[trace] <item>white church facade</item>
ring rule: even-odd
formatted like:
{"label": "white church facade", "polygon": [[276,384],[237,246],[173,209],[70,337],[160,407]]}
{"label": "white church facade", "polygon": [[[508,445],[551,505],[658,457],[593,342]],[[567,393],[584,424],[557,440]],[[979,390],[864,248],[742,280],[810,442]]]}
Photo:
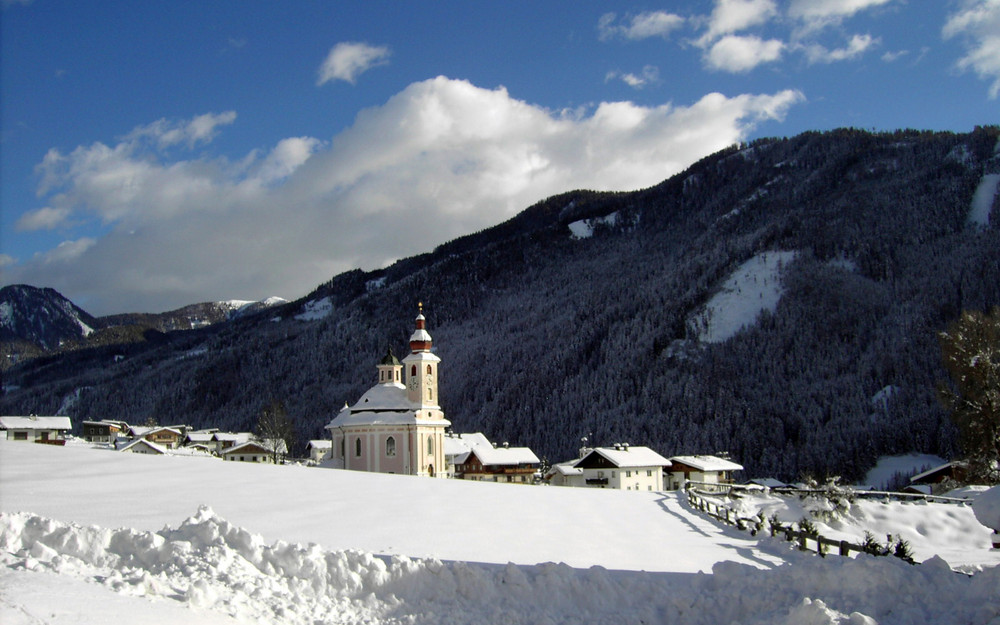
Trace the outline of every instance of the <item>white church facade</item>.
{"label": "white church facade", "polygon": [[352,406],[346,405],[326,427],[332,441],[331,459],[333,467],[351,470],[439,477],[447,477],[444,449],[445,431],[450,425],[438,403],[438,374],[440,359],[431,352],[432,339],[427,330],[421,306],[409,343],[411,352],[400,362],[390,350],[377,366],[378,382]]}

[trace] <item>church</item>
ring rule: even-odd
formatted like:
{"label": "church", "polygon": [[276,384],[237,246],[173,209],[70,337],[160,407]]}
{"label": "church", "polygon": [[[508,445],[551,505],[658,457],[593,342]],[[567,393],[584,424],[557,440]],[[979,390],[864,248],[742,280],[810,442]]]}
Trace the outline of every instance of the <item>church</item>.
{"label": "church", "polygon": [[409,341],[410,353],[400,362],[390,349],[377,366],[378,381],[352,406],[346,405],[326,427],[332,440],[331,460],[334,467],[352,470],[437,477],[447,477],[444,450],[444,432],[450,425],[438,403],[438,370],[441,360],[431,352],[432,340],[420,304],[414,329]]}

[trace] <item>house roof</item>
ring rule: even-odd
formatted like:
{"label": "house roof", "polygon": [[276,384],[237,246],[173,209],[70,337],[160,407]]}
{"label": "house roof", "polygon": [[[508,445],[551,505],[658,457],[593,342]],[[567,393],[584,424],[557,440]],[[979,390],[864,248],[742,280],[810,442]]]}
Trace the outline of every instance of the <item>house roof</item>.
{"label": "house roof", "polygon": [[774,478],[755,478],[748,481],[748,484],[760,486],[768,488],[782,488],[788,485]]}
{"label": "house roof", "polygon": [[186,439],[195,443],[203,443],[212,442],[214,434],[209,432],[193,432],[186,435]]}
{"label": "house roof", "polygon": [[940,473],[947,472],[957,467],[961,468],[965,466],[965,463],[958,461],[953,461],[932,468],[928,470],[915,475],[910,478],[910,483],[918,483],[922,480],[926,479]]}
{"label": "house roof", "polygon": [[549,470],[546,473],[546,477],[550,477],[558,473],[559,474],[564,476],[581,475],[583,474],[583,469],[575,467],[574,465],[576,461],[572,461],[568,462],[560,463],[551,466]]}
{"label": "house roof", "polygon": [[25,429],[48,430],[70,430],[72,426],[70,418],[65,416],[39,416],[32,415],[28,416],[0,416],[0,429]]}
{"label": "house roof", "polygon": [[319,439],[317,440],[310,440],[306,447],[318,449],[332,449],[332,440],[324,439]]}
{"label": "house roof", "polygon": [[141,438],[140,437],[119,450],[123,452],[128,451],[133,452],[135,447],[143,446],[153,450],[154,451],[159,454],[167,454],[167,449],[151,441]]}
{"label": "house roof", "polygon": [[212,439],[218,442],[229,441],[236,443],[241,443],[249,441],[253,437],[252,433],[246,432],[235,433],[227,432],[217,432],[213,435]]}
{"label": "house roof", "polygon": [[669,458],[672,462],[686,465],[700,471],[718,472],[725,471],[734,471],[743,470],[743,466],[731,461],[716,456],[706,455],[695,455],[691,456],[676,456]]}
{"label": "house roof", "polygon": [[141,436],[148,436],[155,433],[162,432],[168,432],[178,435],[176,436],[181,436],[181,431],[175,428],[167,426],[158,426],[156,427],[147,428],[146,431],[141,434]]}
{"label": "house roof", "polygon": [[260,443],[253,441],[249,441],[234,446],[227,449],[222,452],[222,455],[229,455],[237,453],[260,453],[269,454],[273,452],[266,448]]}
{"label": "house roof", "polygon": [[505,466],[525,464],[536,464],[540,462],[536,455],[528,447],[516,447],[494,446],[483,433],[453,434],[446,437],[444,443],[444,452],[446,456],[453,456],[455,465],[465,463],[473,452],[483,465],[494,465]]}
{"label": "house roof", "polygon": [[592,449],[573,464],[579,467],[590,455],[597,454],[604,457],[615,466],[623,468],[654,466],[670,466],[672,462],[646,446],[618,446],[614,447],[601,447]]}
{"label": "house roof", "polygon": [[112,427],[121,429],[128,426],[125,426],[124,422],[116,421],[101,420],[97,421],[89,420],[85,420],[81,422],[85,425],[96,425],[108,427]]}

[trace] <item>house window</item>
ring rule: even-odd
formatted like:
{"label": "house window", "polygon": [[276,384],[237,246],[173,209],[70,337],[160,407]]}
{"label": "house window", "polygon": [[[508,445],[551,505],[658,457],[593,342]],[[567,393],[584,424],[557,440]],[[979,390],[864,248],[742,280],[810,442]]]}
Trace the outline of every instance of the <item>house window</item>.
{"label": "house window", "polygon": [[359,457],[361,456],[361,446],[362,446],[360,438],[357,438],[355,444],[355,454],[358,458]]}
{"label": "house window", "polygon": [[15,431],[13,434],[13,439],[16,440],[27,440],[27,432],[23,431],[17,432],[19,431]]}
{"label": "house window", "polygon": [[626,472],[626,477],[631,477],[631,472],[630,470]]}
{"label": "house window", "polygon": [[646,473],[647,477],[652,477],[652,470],[647,470]]}
{"label": "house window", "polygon": [[386,439],[385,452],[386,456],[396,456],[396,442],[394,437],[390,436]]}

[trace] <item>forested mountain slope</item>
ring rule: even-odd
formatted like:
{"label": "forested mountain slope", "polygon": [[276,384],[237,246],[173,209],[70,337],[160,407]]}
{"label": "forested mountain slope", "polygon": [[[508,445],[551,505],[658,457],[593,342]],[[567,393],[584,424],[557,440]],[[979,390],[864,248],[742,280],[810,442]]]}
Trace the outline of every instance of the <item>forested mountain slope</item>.
{"label": "forested mountain slope", "polygon": [[[553,462],[573,457],[582,435],[598,443],[648,444],[665,455],[728,451],[753,474],[792,479],[804,474],[860,477],[880,455],[914,450],[950,456],[955,435],[934,388],[944,378],[936,334],[963,309],[1000,305],[1000,217],[993,201],[992,223],[970,208],[985,175],[1000,172],[997,126],[967,134],[907,132],[875,134],[850,129],[759,141],[714,154],[654,188],[628,193],[571,192],[533,205],[512,220],[377,271],[341,274],[303,300],[205,330],[167,334],[159,342],[96,349],[20,365],[6,372],[3,413],[52,413],[81,388],[70,412],[77,420],[105,418],[250,429],[270,399],[284,402],[303,439],[320,436],[325,422],[375,381],[375,364],[389,346],[402,353],[421,300],[441,365],[441,404],[457,431],[484,431],[491,439],[527,445]],[[749,327],[706,330],[738,304]]]}

